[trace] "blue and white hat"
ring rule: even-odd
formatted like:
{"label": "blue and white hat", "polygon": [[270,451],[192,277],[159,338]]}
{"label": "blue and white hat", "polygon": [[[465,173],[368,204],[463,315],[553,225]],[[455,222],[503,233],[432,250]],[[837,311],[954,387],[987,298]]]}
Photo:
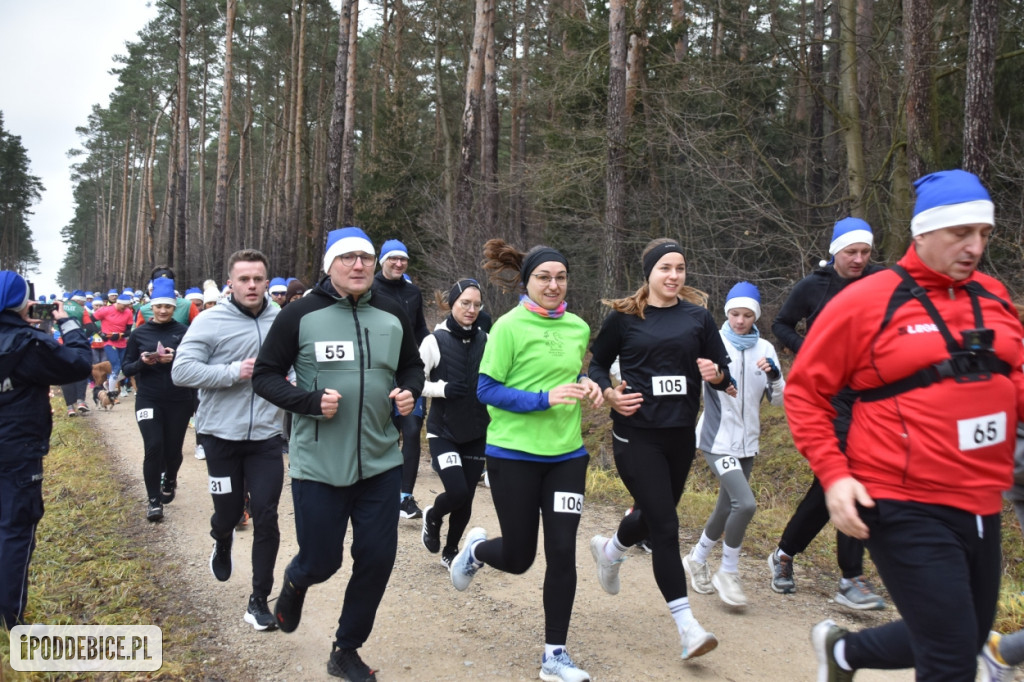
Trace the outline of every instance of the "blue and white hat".
{"label": "blue and white hat", "polygon": [[847,217],[835,223],[829,249],[830,257],[828,261],[823,260],[818,263],[821,268],[835,261],[833,256],[852,244],[863,243],[873,247],[873,230],[867,222],[859,218]]}
{"label": "blue and white hat", "polygon": [[270,281],[269,292],[272,294],[279,293],[283,294],[287,292],[287,283],[284,277],[275,277]]}
{"label": "blue and white hat", "polygon": [[994,205],[987,191],[977,176],[962,170],[949,170],[932,173],[919,178],[914,184],[917,196],[911,223],[912,236],[948,227],[981,223],[994,226]]}
{"label": "blue and white hat", "polygon": [[71,300],[75,301],[79,303],[86,303],[86,296],[84,291],[80,290],[74,290],[71,296]]}
{"label": "blue and white hat", "polygon": [[119,291],[115,288],[111,288],[113,289],[108,290],[107,294],[108,298],[111,296],[117,297],[119,295]]}
{"label": "blue and white hat", "polygon": [[755,321],[759,319],[761,314],[761,300],[758,288],[750,282],[742,281],[732,287],[728,293],[724,309],[726,313],[735,308],[746,308],[752,310],[755,316]]}
{"label": "blue and white hat", "polygon": [[0,306],[5,310],[10,310],[21,313],[30,302],[27,282],[19,273],[3,269],[0,273]]}
{"label": "blue and white hat", "polygon": [[126,290],[117,297],[116,302],[131,305],[133,302],[133,295],[130,290]]}
{"label": "blue and white hat", "polygon": [[375,249],[367,234],[360,227],[345,227],[333,230],[328,233],[327,245],[323,261],[323,268],[324,272],[328,271],[335,258],[344,254],[359,251],[374,255]]}
{"label": "blue and white hat", "polygon": [[[203,301],[203,295],[202,290],[197,287],[193,287],[186,290],[184,298],[188,300],[200,303]],[[156,291],[156,286],[154,283],[154,295]],[[165,277],[160,279],[166,279]]]}
{"label": "blue and white hat", "polygon": [[168,278],[158,278],[154,283],[150,304],[165,304],[176,305],[177,299],[175,294],[174,281]]}
{"label": "blue and white hat", "polygon": [[396,239],[387,240],[382,247],[379,262],[382,264],[387,259],[391,257],[400,257],[408,259],[409,257],[407,248],[402,242]]}

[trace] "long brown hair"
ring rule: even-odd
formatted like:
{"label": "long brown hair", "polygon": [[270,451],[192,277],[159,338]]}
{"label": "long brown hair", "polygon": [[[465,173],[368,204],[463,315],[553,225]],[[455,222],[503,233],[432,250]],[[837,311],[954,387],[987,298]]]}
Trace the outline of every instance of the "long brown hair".
{"label": "long brown hair", "polygon": [[[641,319],[645,319],[644,313],[650,293],[649,285],[646,280],[632,295],[617,299],[601,299],[603,304],[620,313],[638,316]],[[678,297],[689,302],[707,308],[709,295],[702,291],[684,284],[678,293]],[[677,241],[669,238],[657,238],[648,243],[641,254],[641,259],[653,249],[660,245],[668,243],[673,243]]]}

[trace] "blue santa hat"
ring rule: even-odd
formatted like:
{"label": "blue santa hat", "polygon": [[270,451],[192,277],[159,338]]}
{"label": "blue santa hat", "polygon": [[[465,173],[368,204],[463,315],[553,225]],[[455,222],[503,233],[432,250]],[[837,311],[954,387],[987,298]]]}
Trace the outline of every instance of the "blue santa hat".
{"label": "blue santa hat", "polygon": [[928,174],[915,181],[916,199],[911,225],[912,236],[948,227],[981,223],[994,226],[994,205],[987,191],[977,176],[962,170],[949,170]]}
{"label": "blue santa hat", "polygon": [[[186,290],[184,298],[188,300],[200,303],[203,301],[203,295],[202,290],[197,287],[193,287]],[[154,294],[156,291],[156,286],[154,283]],[[172,291],[173,289],[173,279],[172,282]],[[165,277],[160,279],[166,279]]]}
{"label": "blue santa hat", "polygon": [[71,292],[64,291],[66,292],[62,292],[62,296],[61,297],[63,301],[67,301],[71,299]]}
{"label": "blue santa hat", "polygon": [[85,292],[81,290],[73,290],[71,297],[72,300],[83,304],[86,300]]}
{"label": "blue santa hat", "polygon": [[271,294],[280,293],[287,293],[287,281],[282,277],[275,277],[270,282],[269,291]]}
{"label": "blue santa hat", "polygon": [[3,269],[0,273],[0,305],[5,310],[12,310],[20,313],[29,303],[29,293],[27,281],[18,273]]}
{"label": "blue santa hat", "polygon": [[160,278],[155,280],[151,297],[151,304],[165,304],[176,305],[177,299],[175,294],[174,281],[168,278]]}
{"label": "blue santa hat", "polygon": [[818,264],[822,267],[834,262],[834,256],[845,248],[853,244],[863,243],[873,247],[873,230],[867,222],[859,218],[847,217],[835,223],[829,249],[831,258],[827,261],[822,261]]}
{"label": "blue santa hat", "polygon": [[409,257],[407,248],[402,242],[396,239],[386,241],[382,247],[379,262],[382,264],[387,259],[391,257],[400,257],[408,259]]}
{"label": "blue santa hat", "polygon": [[107,295],[108,297],[113,296],[117,297],[119,293],[116,288],[111,288],[113,289],[108,290]]}
{"label": "blue santa hat", "polygon": [[328,233],[327,245],[323,261],[323,270],[327,272],[335,258],[344,254],[359,251],[370,254],[375,254],[374,246],[364,231],[358,227],[346,227],[333,230]]}
{"label": "blue santa hat", "polygon": [[752,310],[755,316],[755,321],[758,320],[761,314],[761,300],[758,288],[750,282],[742,281],[732,287],[728,293],[724,309],[727,314],[731,310],[737,308],[746,308]]}
{"label": "blue santa hat", "polygon": [[116,302],[130,305],[133,301],[133,296],[130,291],[126,290],[117,297]]}

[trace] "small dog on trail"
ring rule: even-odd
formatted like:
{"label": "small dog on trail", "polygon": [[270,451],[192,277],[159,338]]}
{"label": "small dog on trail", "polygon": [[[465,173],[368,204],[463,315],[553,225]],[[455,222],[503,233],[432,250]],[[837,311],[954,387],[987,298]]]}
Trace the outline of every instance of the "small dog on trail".
{"label": "small dog on trail", "polygon": [[111,373],[112,367],[110,361],[104,361],[93,365],[92,376],[94,384],[93,393],[94,404],[106,410],[110,410],[117,402],[118,392],[107,390],[108,379]]}

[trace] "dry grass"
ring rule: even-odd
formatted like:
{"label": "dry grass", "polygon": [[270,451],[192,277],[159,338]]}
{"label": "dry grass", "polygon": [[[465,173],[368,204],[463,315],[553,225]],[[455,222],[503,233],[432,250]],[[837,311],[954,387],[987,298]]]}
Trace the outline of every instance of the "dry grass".
{"label": "dry grass", "polygon": [[[128,516],[138,511],[133,497],[124,494],[124,485],[111,470],[101,444],[80,420],[62,419],[63,402],[54,401],[57,416],[49,454],[46,458],[44,486],[45,514],[37,529],[37,545],[30,568],[28,609],[25,615],[28,622],[55,624],[140,624],[161,626],[163,634],[164,665],[158,673],[140,673],[139,679],[202,679],[201,661],[207,656],[200,644],[205,638],[203,627],[177,614],[189,612],[171,603],[173,593],[155,580],[154,564],[165,574],[173,574],[175,568],[151,550],[137,536],[138,521]],[[22,673],[11,670],[9,663],[9,638],[3,635],[0,639],[0,680],[77,679],[68,673]],[[132,679],[131,673],[88,675],[92,679]],[[174,650],[174,657],[165,654]]]}

